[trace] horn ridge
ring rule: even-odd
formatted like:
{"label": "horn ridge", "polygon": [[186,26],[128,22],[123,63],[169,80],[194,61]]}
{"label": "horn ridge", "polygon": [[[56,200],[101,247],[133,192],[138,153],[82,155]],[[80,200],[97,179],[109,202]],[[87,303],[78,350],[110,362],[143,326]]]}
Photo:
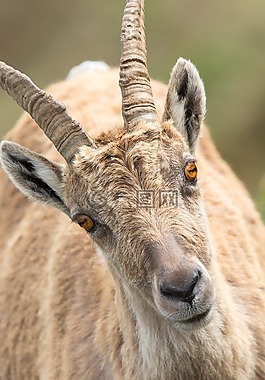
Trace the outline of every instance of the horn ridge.
{"label": "horn ridge", "polygon": [[65,159],[67,163],[71,162],[79,147],[85,145],[95,147],[95,143],[84,131],[79,123],[71,118],[67,112],[65,105],[57,101],[53,97],[37,87],[30,78],[1,61],[0,64],[0,85],[24,110],[28,112],[51,141],[59,152]]}
{"label": "horn ridge", "polygon": [[144,0],[127,0],[124,11],[121,32],[121,48],[120,77],[119,82],[122,94],[122,109],[125,125],[130,131],[136,124],[142,120],[157,121],[157,113],[153,98],[149,75],[147,68],[146,45],[144,25]]}

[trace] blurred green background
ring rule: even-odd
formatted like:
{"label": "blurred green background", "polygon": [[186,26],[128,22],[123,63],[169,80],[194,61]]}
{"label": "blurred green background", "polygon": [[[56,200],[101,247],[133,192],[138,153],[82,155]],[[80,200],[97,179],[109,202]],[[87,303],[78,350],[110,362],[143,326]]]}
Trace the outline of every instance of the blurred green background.
{"label": "blurred green background", "polygon": [[[205,83],[208,101],[207,122],[220,152],[245,183],[261,210],[265,213],[265,76],[265,0],[232,0],[228,1],[196,0],[146,0],[146,22],[149,68],[152,77],[167,82],[172,66],[180,55],[191,60],[196,64]],[[39,86],[44,87],[50,83],[64,78],[71,67],[85,60],[103,60],[111,65],[118,65],[120,53],[119,38],[121,19],[125,0],[62,0],[0,0],[0,59],[27,73]],[[0,96],[0,137],[13,126],[21,111],[2,90]]]}

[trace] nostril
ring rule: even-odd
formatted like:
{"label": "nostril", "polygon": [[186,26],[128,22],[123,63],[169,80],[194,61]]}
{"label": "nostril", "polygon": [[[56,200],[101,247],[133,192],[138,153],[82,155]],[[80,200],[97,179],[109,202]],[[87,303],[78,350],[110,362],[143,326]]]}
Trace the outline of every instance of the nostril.
{"label": "nostril", "polygon": [[176,281],[173,283],[165,280],[160,283],[160,293],[164,296],[170,298],[174,298],[181,301],[186,302],[191,302],[194,298],[196,294],[195,292],[195,288],[201,276],[201,272],[199,271],[194,271],[192,274],[191,279],[188,280],[190,281],[186,281],[185,280],[184,285]]}
{"label": "nostril", "polygon": [[179,297],[179,296],[181,293],[181,291],[176,287],[171,285],[166,282],[164,282],[160,284],[160,291],[162,295],[166,296]]}

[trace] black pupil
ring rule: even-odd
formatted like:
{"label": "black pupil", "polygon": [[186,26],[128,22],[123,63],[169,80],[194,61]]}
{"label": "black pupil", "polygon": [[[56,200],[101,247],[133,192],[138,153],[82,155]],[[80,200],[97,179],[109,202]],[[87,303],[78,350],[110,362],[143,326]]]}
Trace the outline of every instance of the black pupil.
{"label": "black pupil", "polygon": [[193,173],[197,171],[196,166],[194,166],[194,168],[189,170],[190,173]]}

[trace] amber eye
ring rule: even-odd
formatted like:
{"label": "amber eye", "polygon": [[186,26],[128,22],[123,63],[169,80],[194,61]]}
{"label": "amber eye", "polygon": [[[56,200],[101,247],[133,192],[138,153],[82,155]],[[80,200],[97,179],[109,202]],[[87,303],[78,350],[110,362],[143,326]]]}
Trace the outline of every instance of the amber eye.
{"label": "amber eye", "polygon": [[195,181],[197,177],[197,173],[198,173],[197,167],[194,161],[192,161],[188,163],[185,168],[185,176],[188,181]]}
{"label": "amber eye", "polygon": [[81,215],[77,215],[77,218],[76,216],[75,220],[79,225],[79,226],[83,228],[88,232],[89,232],[93,229],[94,225],[94,222],[88,215],[84,214],[79,214]]}

